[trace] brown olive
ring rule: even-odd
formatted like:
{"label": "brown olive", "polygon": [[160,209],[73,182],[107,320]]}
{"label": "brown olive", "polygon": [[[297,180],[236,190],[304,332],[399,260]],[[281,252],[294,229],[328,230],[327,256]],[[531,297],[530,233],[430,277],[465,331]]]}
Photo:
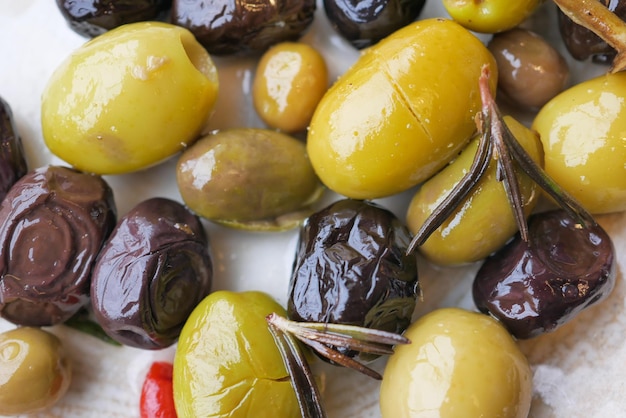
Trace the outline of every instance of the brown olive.
{"label": "brown olive", "polygon": [[569,67],[561,54],[543,38],[534,32],[520,28],[516,28],[495,35],[488,44],[488,48],[494,56],[498,67],[498,84],[500,92],[511,102],[522,108],[529,109],[538,109],[564,89],[569,77]]}

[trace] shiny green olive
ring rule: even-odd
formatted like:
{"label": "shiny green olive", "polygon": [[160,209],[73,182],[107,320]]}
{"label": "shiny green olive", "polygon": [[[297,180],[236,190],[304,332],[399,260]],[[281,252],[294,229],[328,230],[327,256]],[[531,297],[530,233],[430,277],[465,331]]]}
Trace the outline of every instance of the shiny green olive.
{"label": "shiny green olive", "polygon": [[410,344],[398,346],[390,357],[385,369],[380,390],[380,405],[383,418],[437,417],[442,418],[475,417],[504,418],[527,418],[530,407],[532,391],[532,373],[527,360],[507,330],[495,319],[486,315],[457,308],[442,308],[425,315],[412,324],[403,335],[410,339]]}
{"label": "shiny green olive", "polygon": [[336,81],[321,100],[313,116],[307,138],[307,149],[314,168],[323,183],[338,194],[357,199],[371,199],[395,194],[408,189],[424,181],[446,165],[469,141],[475,129],[474,118],[482,106],[477,84],[483,67],[488,64],[494,74],[490,82],[495,91],[496,69],[495,60],[480,40],[464,28],[451,20],[434,18],[419,21],[401,29],[364,51],[356,63]]}
{"label": "shiny green olive", "polygon": [[212,417],[298,418],[300,414],[297,400],[279,350],[269,330],[266,320],[267,315],[274,313],[285,316],[284,309],[267,294],[255,291],[242,292],[216,291],[205,298],[193,311],[181,332],[173,365],[173,383],[176,412],[180,418]]}
{"label": "shiny green olive", "polygon": [[545,1],[543,0],[479,0],[442,0],[443,5],[452,18],[459,23],[470,30],[483,33],[495,33],[514,28],[534,13],[537,8]]}
{"label": "shiny green olive", "polygon": [[[496,177],[496,160],[492,159],[489,168],[474,190],[468,197],[436,231],[419,248],[421,253],[432,261],[443,265],[468,263],[480,260],[499,248],[517,232],[517,224],[503,185]],[[407,213],[407,223],[411,232],[416,233],[430,214],[449,192],[461,179],[471,166],[478,146],[478,138],[475,138],[461,154],[450,164],[422,185],[411,201]],[[537,135],[511,117],[504,116],[505,122],[518,141],[538,164],[542,165],[542,150],[541,143]],[[524,211],[527,217],[535,206],[540,195],[539,187],[520,170],[516,170],[520,184],[524,205]]]}
{"label": "shiny green olive", "polygon": [[308,160],[304,144],[291,136],[267,129],[239,128],[212,133],[197,141],[180,156],[177,166],[177,182],[182,198],[189,208],[204,218],[228,225],[257,230],[283,229],[293,227],[306,217],[308,206],[320,196],[323,189]]}
{"label": "shiny green olive", "polygon": [[65,394],[69,386],[71,378],[71,366],[61,342],[55,335],[42,329],[33,327],[20,327],[0,334],[0,415],[9,415],[28,414],[40,411],[53,405]]}

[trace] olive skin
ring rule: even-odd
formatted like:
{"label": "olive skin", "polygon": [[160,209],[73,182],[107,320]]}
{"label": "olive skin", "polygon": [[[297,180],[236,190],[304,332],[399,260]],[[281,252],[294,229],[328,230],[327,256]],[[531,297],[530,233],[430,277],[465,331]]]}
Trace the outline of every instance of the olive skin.
{"label": "olive skin", "polygon": [[171,7],[171,0],[56,0],[57,7],[67,22],[70,28],[81,35],[87,37],[94,37],[124,24],[145,21],[155,20]]}
{"label": "olive skin", "polygon": [[441,0],[446,10],[455,21],[472,31],[483,33],[496,33],[511,29],[519,25],[533,13],[545,0],[520,0],[513,2],[506,0]]}
{"label": "olive skin", "polygon": [[532,374],[528,361],[505,328],[494,319],[486,315],[457,308],[441,308],[424,315],[411,325],[404,334],[412,343],[395,347],[386,365],[380,390],[380,406],[383,418],[405,418],[421,416],[435,416],[443,418],[472,417],[527,418],[530,409],[532,390]]}
{"label": "olive skin", "polygon": [[53,334],[40,328],[30,327],[19,327],[0,334],[0,392],[0,415],[15,415],[36,413],[52,406],[65,395],[70,384],[72,375],[71,363],[59,338]]}
{"label": "olive skin", "polygon": [[177,184],[182,197],[187,206],[200,216],[219,223],[242,228],[271,230],[296,227],[306,215],[298,214],[319,197],[323,189],[307,158],[304,144],[292,137],[269,129],[247,128],[234,128],[209,134],[196,142],[180,156],[177,166]]}
{"label": "olive skin", "polygon": [[518,236],[504,247],[489,257],[476,274],[473,285],[473,297],[477,308],[496,317],[517,339],[530,338],[552,331],[571,320],[584,309],[605,299],[615,286],[616,274],[616,255],[611,239],[601,226],[594,225],[583,228],[559,209],[534,215],[528,220],[530,240],[527,244]]}
{"label": "olive skin", "polygon": [[277,417],[296,418],[301,416],[297,400],[279,350],[270,332],[265,317],[273,312],[284,316],[284,309],[267,294],[255,291],[242,292],[216,291],[207,296],[194,310],[182,330],[174,359],[173,372],[174,399],[177,414],[179,418],[245,416],[254,416],[260,418],[272,418]]}
{"label": "olive skin", "polygon": [[3,200],[11,186],[28,171],[21,137],[19,135],[13,116],[12,110],[10,106],[5,100],[0,97],[0,201]]}
{"label": "olive skin", "polygon": [[210,54],[219,55],[244,54],[264,52],[270,46],[280,42],[298,40],[312,23],[316,7],[316,0],[281,0],[275,1],[265,0],[252,2],[239,0],[174,0],[172,5],[171,22],[182,27],[189,29]]}
{"label": "olive skin", "polygon": [[626,128],[626,73],[605,74],[576,85],[562,92],[543,106],[533,121],[532,129],[539,133],[545,156],[545,170],[549,176],[588,210],[594,214],[618,212],[626,209],[626,143],[623,139]]}
{"label": "olive skin", "polygon": [[324,0],[323,4],[325,13],[333,28],[353,45],[356,49],[362,49],[371,46],[390,34],[414,21],[419,15],[426,1],[424,0]]}
{"label": "olive skin", "polygon": [[496,66],[493,57],[478,38],[456,23],[446,19],[434,18],[422,20],[401,29],[363,52],[355,64],[334,83],[321,100],[313,116],[307,136],[307,151],[312,164],[321,181],[329,188],[341,195],[356,199],[371,199],[392,195],[408,189],[426,180],[448,163],[469,141],[475,130],[474,117],[481,107],[478,83],[482,65],[489,65],[494,76],[490,81],[494,94],[497,78]]}
{"label": "olive skin", "polygon": [[94,316],[105,332],[112,338],[122,344],[144,349],[160,349],[170,346],[176,341],[187,318],[196,305],[210,292],[213,272],[208,238],[199,219],[180,203],[166,198],[152,198],[139,203],[121,218],[100,252],[93,270],[90,292]]}
{"label": "olive skin", "polygon": [[111,189],[104,179],[99,176],[82,173],[66,167],[56,166],[47,166],[31,171],[16,182],[0,205],[0,309],[0,316],[14,323],[27,326],[46,326],[64,322],[89,302],[90,277],[95,260],[103,244],[115,225],[116,219],[116,208]]}
{"label": "olive skin", "polygon": [[[483,259],[506,243],[518,230],[517,224],[502,182],[497,180],[496,160],[494,156],[484,176],[466,199],[450,216],[419,248],[420,253],[431,261],[441,265],[457,265],[475,262]],[[430,214],[467,172],[471,166],[478,147],[478,138],[474,138],[455,160],[421,186],[412,199],[407,210],[407,224],[412,233],[416,233]],[[542,145],[537,135],[509,116],[504,116],[505,123],[522,146],[540,167],[543,162]],[[536,205],[541,192],[539,186],[520,170],[516,169],[525,213],[528,217]]]}
{"label": "olive skin", "polygon": [[301,228],[289,286],[288,313],[290,319],[298,321],[348,324],[400,333],[409,325],[420,292],[416,256],[406,254],[411,237],[405,225],[388,210],[371,202],[344,199],[335,202],[310,216]]}
{"label": "olive skin", "polygon": [[218,83],[217,70],[208,54],[187,30],[170,24],[158,22],[139,22],[118,27],[85,43],[64,60],[49,79],[42,96],[41,114],[44,142],[53,154],[82,171],[99,174],[121,174],[139,170],[157,164],[172,156],[197,139],[209,118],[217,97]]}

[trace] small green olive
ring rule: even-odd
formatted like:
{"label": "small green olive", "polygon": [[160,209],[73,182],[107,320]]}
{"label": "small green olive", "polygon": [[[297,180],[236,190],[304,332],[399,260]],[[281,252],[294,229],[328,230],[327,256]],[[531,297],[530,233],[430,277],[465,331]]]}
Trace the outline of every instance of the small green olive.
{"label": "small green olive", "polygon": [[307,157],[304,144],[291,136],[270,130],[250,128],[240,128],[221,131],[207,135],[196,142],[180,156],[177,167],[177,182],[182,198],[189,208],[204,218],[221,223],[248,229],[283,229],[295,226],[307,216],[306,208],[320,196],[323,189]]}
{"label": "small green olive", "polygon": [[20,327],[0,334],[0,415],[12,415],[33,413],[49,407],[56,403],[67,391],[71,378],[71,367],[61,342],[55,335],[42,329],[33,327]]}
{"label": "small green olive", "polygon": [[470,30],[482,33],[495,33],[510,29],[518,25],[535,12],[536,9],[542,4],[544,0],[518,0],[514,1],[508,0],[441,0],[446,10],[454,20]]}
{"label": "small green olive", "polygon": [[[424,243],[419,249],[421,253],[432,261],[444,265],[469,263],[481,260],[500,247],[517,232],[517,224],[503,185],[496,177],[496,160],[493,158],[484,176],[464,203],[457,208],[452,214]],[[416,233],[431,213],[470,168],[478,146],[478,138],[475,138],[461,154],[450,164],[422,185],[410,203],[407,214],[407,223],[411,232]],[[522,146],[538,164],[542,166],[542,147],[538,136],[511,117],[504,116],[505,123]],[[526,175],[517,169],[526,217],[535,206],[540,195],[539,187]]]}
{"label": "small green olive", "polygon": [[442,308],[425,315],[412,324],[404,334],[412,343],[396,347],[385,368],[380,391],[380,406],[383,418],[437,417],[442,418],[473,417],[508,418],[527,418],[530,407],[532,391],[532,373],[527,360],[507,330],[496,320],[486,315],[457,308]]}

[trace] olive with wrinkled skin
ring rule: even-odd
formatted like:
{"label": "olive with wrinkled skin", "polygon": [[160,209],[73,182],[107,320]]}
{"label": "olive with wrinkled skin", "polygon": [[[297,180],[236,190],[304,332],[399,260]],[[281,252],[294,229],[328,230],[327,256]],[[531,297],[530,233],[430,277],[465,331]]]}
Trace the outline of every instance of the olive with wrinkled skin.
{"label": "olive with wrinkled skin", "polygon": [[501,321],[516,338],[530,338],[554,330],[572,319],[588,306],[598,303],[607,297],[614,287],[616,278],[616,256],[612,240],[599,224],[583,227],[560,209],[533,215],[529,220],[529,242],[525,243],[518,236],[504,247],[489,257],[476,274],[473,285],[473,297],[476,305],[482,312],[489,313]]}
{"label": "olive with wrinkled skin", "polygon": [[343,198],[309,216],[301,228],[288,293],[288,316],[295,321],[348,324],[400,333],[409,325],[420,292],[416,256],[405,254],[412,237],[407,228],[392,212],[374,203]]}
{"label": "olive with wrinkled skin", "polygon": [[563,56],[550,44],[538,34],[522,28],[514,28],[494,35],[488,44],[488,48],[494,56],[498,67],[498,90],[511,102],[524,109],[537,110],[559,93],[566,87],[569,77],[569,67]]}
{"label": "olive with wrinkled skin", "polygon": [[94,37],[124,24],[155,20],[165,13],[171,7],[171,0],[55,0],[58,8],[72,30],[86,37]]}
{"label": "olive with wrinkled skin", "polygon": [[18,133],[17,129],[10,106],[5,100],[0,97],[0,201],[3,200],[11,186],[20,178],[25,175],[28,169],[21,138]]}
{"label": "olive with wrinkled skin", "polygon": [[297,400],[280,352],[267,325],[266,316],[272,313],[284,315],[284,309],[266,293],[256,291],[236,292],[219,290],[209,295],[192,312],[181,333],[173,363],[173,378],[174,398],[177,415],[181,418],[212,417],[237,417],[253,416],[257,418],[301,418]]}
{"label": "olive with wrinkled skin", "polygon": [[320,197],[323,188],[313,170],[307,157],[304,144],[291,136],[268,129],[248,128],[234,128],[209,134],[196,142],[180,156],[177,166],[177,182],[182,198],[189,208],[204,218],[227,225],[249,229],[275,230],[296,227],[309,212],[308,206]]}
{"label": "olive with wrinkled skin", "polygon": [[426,180],[446,165],[470,140],[476,128],[473,118],[481,109],[478,81],[483,65],[489,65],[494,76],[490,78],[491,89],[495,92],[497,77],[496,65],[492,55],[478,38],[460,25],[448,19],[434,18],[419,21],[401,29],[364,51],[354,65],[338,79],[322,98],[313,116],[307,136],[307,151],[317,175],[326,186],[341,195],[356,199],[372,199],[400,193]]}
{"label": "olive with wrinkled skin", "polygon": [[69,168],[57,166],[46,166],[31,171],[15,183],[0,206],[0,316],[19,325],[44,326],[61,323],[68,319],[89,301],[89,282],[93,264],[104,242],[114,227],[116,220],[116,209],[112,191],[104,179],[99,176],[82,173]]}
{"label": "olive with wrinkled skin", "polygon": [[[502,182],[497,179],[497,157],[493,157],[484,176],[466,199],[450,216],[419,248],[420,253],[433,262],[443,265],[450,265],[470,263],[483,259],[506,243],[516,232],[518,227],[512,209]],[[471,166],[478,147],[478,138],[475,138],[459,156],[441,171],[423,184],[412,199],[407,210],[407,223],[412,233],[417,233],[426,219],[449,192],[462,178]],[[515,137],[536,163],[541,166],[543,162],[541,143],[537,135],[511,117],[506,115],[503,119]],[[525,216],[529,215],[536,205],[541,192],[538,185],[520,170],[516,170],[523,201]]]}
{"label": "olive with wrinkled skin", "polygon": [[59,338],[55,335],[42,329],[33,327],[20,327],[0,333],[0,415],[10,415],[29,414],[39,412],[52,406],[65,395],[70,384],[72,373],[71,363]]}
{"label": "olive with wrinkled skin", "polygon": [[212,280],[212,265],[208,238],[199,219],[180,203],[166,198],[151,198],[140,203],[121,218],[100,253],[94,267],[91,282],[91,299],[95,318],[109,336],[122,344],[144,349],[160,349],[170,346],[176,341],[187,318],[196,305],[210,292]]}
{"label": "olive with wrinkled skin", "polygon": [[399,29],[414,21],[419,15],[426,0],[323,0],[325,13],[334,29],[359,50],[370,46]]}
{"label": "olive with wrinkled skin", "polygon": [[225,55],[239,53],[243,54],[264,51],[273,44],[285,41],[294,41],[300,38],[312,23],[316,7],[316,0],[283,0],[273,1],[265,0],[252,2],[239,0],[174,0],[172,5],[171,22],[190,30],[210,54]]}

